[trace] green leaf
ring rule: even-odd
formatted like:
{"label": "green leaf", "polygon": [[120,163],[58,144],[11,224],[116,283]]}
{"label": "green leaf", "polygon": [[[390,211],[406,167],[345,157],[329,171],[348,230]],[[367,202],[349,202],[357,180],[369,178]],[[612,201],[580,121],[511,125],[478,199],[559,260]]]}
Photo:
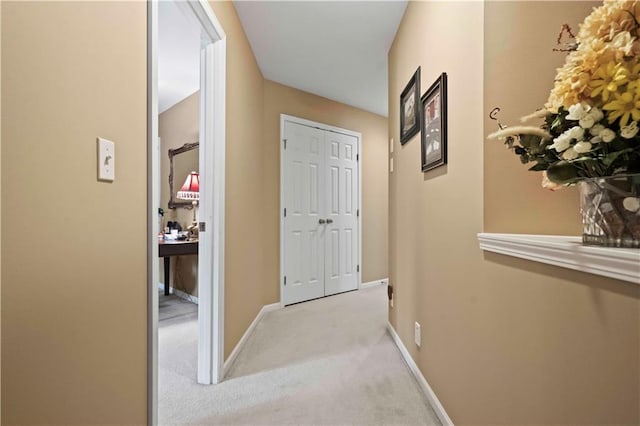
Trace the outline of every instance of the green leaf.
{"label": "green leaf", "polygon": [[551,165],[547,170],[547,176],[551,181],[556,183],[563,184],[570,183],[574,181],[578,178],[578,169],[570,163],[566,161],[560,161]]}
{"label": "green leaf", "polygon": [[549,165],[544,163],[538,163],[527,170],[532,171],[543,171],[548,169]]}
{"label": "green leaf", "polygon": [[603,164],[608,167],[612,165],[621,155],[632,152],[634,148],[628,148],[620,151],[616,151],[609,154],[603,157],[602,160]]}

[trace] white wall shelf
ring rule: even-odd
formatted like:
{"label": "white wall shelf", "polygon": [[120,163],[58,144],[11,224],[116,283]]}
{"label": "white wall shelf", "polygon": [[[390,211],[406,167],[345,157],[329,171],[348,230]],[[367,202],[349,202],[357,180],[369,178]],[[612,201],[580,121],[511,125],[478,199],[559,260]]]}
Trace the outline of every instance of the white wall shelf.
{"label": "white wall shelf", "polygon": [[487,251],[553,265],[640,284],[640,249],[634,249],[614,248],[582,245],[581,237],[517,234],[479,233],[478,238],[481,249]]}

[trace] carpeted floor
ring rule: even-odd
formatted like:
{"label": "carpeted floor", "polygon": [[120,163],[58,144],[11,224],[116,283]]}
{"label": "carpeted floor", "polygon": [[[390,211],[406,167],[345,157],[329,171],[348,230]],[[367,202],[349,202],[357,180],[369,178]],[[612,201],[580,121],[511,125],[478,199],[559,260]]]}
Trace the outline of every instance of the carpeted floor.
{"label": "carpeted floor", "polygon": [[[163,321],[181,317],[196,314],[196,322],[197,320],[197,313],[198,305],[178,297],[173,294],[166,296],[163,291],[159,291],[159,321]],[[161,322],[160,327],[164,326]]]}
{"label": "carpeted floor", "polygon": [[192,314],[161,321],[159,332],[159,424],[164,425],[190,424],[249,425],[313,424],[318,425],[432,425],[440,423],[419,388],[386,330],[387,309],[385,286],[380,286],[295,305],[267,314],[258,325],[223,383],[213,386],[204,386],[196,384],[197,317]]}

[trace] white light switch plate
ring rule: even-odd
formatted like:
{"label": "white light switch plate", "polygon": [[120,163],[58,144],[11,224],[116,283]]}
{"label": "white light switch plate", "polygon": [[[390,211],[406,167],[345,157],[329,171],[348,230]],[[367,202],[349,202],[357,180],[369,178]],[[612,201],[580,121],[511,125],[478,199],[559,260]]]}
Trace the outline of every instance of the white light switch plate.
{"label": "white light switch plate", "polygon": [[414,339],[415,343],[419,348],[421,345],[421,327],[419,323],[417,322],[415,322]]}
{"label": "white light switch plate", "polygon": [[115,178],[115,148],[113,142],[102,138],[98,138],[98,180],[112,182]]}

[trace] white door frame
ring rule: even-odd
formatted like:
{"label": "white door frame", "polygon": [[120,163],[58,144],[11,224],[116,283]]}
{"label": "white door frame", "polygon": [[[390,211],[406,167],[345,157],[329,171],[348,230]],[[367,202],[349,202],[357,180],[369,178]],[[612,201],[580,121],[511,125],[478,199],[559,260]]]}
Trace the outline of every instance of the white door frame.
{"label": "white door frame", "polygon": [[357,277],[358,289],[360,289],[362,282],[361,276],[362,272],[362,191],[362,134],[357,132],[321,123],[281,113],[280,118],[280,224],[280,305],[284,308],[284,300],[283,298],[284,292],[285,257],[284,240],[285,242],[284,226],[285,192],[284,173],[285,167],[284,126],[286,121],[319,129],[352,136],[357,138],[358,153],[358,208],[359,212],[358,221],[358,235],[357,244],[359,269],[357,273]]}
{"label": "white door frame", "polygon": [[[187,0],[187,4],[213,42],[206,47],[203,63],[205,71],[205,87],[201,89],[201,107],[207,111],[205,122],[201,124],[201,131],[204,135],[200,142],[201,160],[205,162],[201,172],[204,178],[202,191],[207,193],[200,210],[201,222],[205,222],[206,231],[200,234],[200,263],[207,258],[205,264],[211,267],[211,282],[199,281],[198,383],[207,384],[217,383],[222,379],[224,347],[224,284],[225,174],[226,36],[207,0]],[[147,422],[151,425],[157,425],[158,401],[158,247],[157,239],[158,229],[157,211],[160,201],[158,174],[159,166],[157,154],[159,148],[158,133],[158,79],[157,75],[158,41],[158,5],[156,0],[147,2],[147,211],[147,290],[148,294],[147,383]]]}

